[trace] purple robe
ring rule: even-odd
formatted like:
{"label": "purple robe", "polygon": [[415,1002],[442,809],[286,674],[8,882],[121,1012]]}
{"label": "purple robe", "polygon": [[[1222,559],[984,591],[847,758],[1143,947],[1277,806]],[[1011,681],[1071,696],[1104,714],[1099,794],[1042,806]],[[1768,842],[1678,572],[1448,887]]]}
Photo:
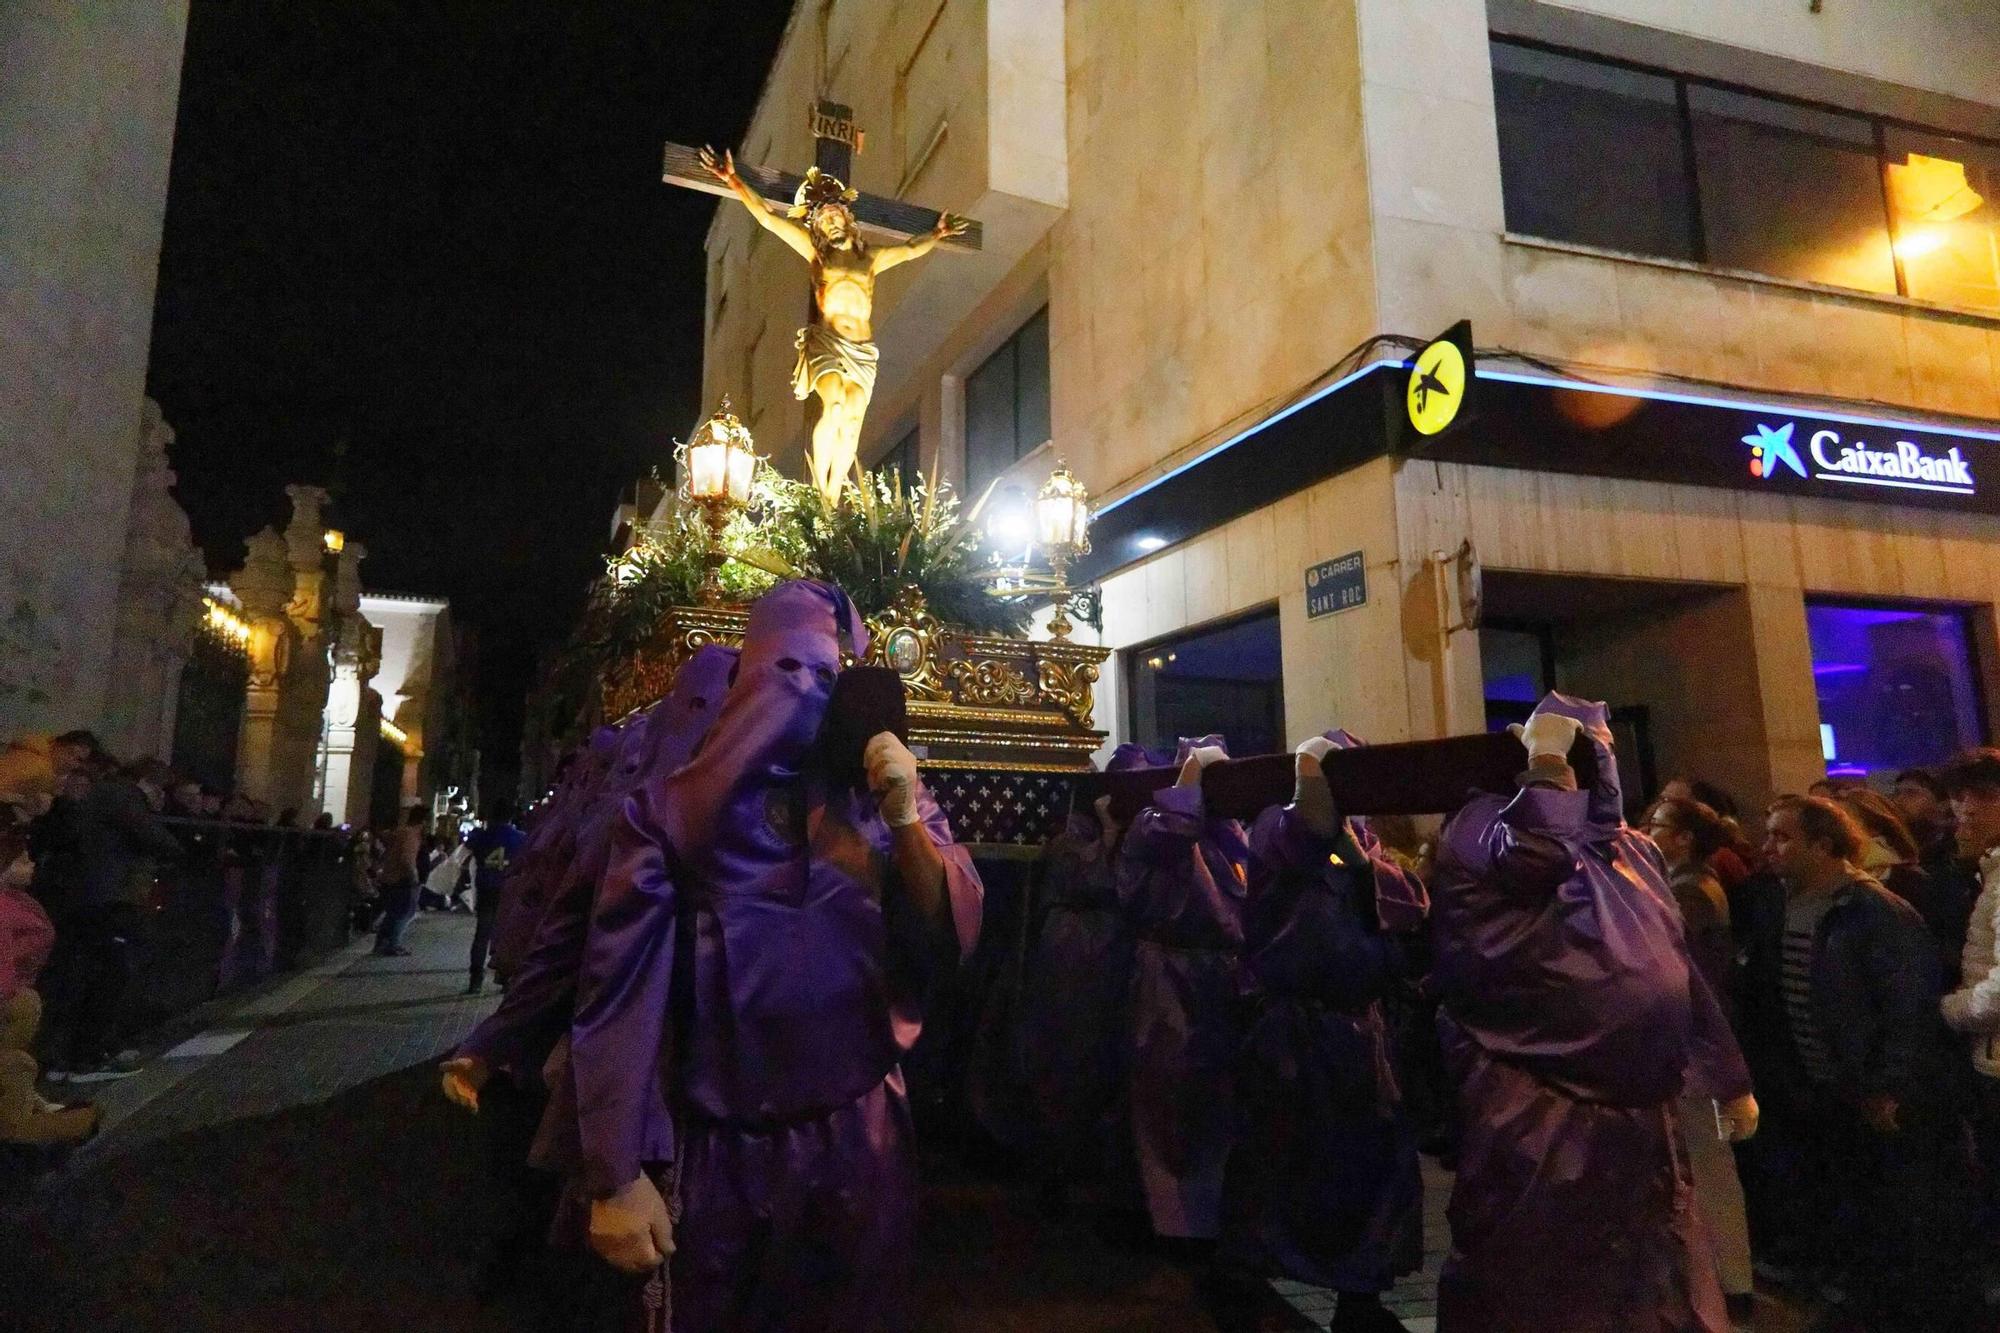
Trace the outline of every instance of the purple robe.
{"label": "purple robe", "polygon": [[[495,954],[516,962],[514,951],[528,942],[556,887],[555,881],[572,858],[577,827],[607,775],[620,735],[614,727],[599,727],[592,733],[561,786],[537,815],[509,869],[495,924]],[[481,893],[494,891],[490,886],[474,890]],[[495,968],[504,979],[507,970]],[[499,944],[504,940],[509,947],[504,951]]]}
{"label": "purple robe", "polygon": [[[1130,1112],[1140,1181],[1155,1234],[1165,1237],[1212,1238],[1218,1236],[1223,1175],[1233,1133],[1232,1073],[1237,1050],[1235,1011],[1248,848],[1240,823],[1206,817],[1199,784],[1160,791],[1126,833],[1117,868],[1117,892],[1126,920],[1137,936],[1131,997]],[[1195,745],[1222,743],[1218,736],[1183,742],[1177,760],[1184,761]]]}
{"label": "purple robe", "polygon": [[[961,957],[977,940],[982,895],[978,877],[926,790],[918,789],[921,824],[942,855],[949,922],[916,920],[890,866],[891,834],[867,794],[829,787],[808,764],[841,658],[838,633],[845,628],[859,656],[867,634],[844,594],[824,584],[785,583],[753,606],[735,682],[699,755],[671,779],[639,791],[620,820],[586,952],[570,1040],[586,1187],[603,1198],[647,1169],[668,1180],[682,1216],[671,1267],[674,1325],[678,1330],[900,1327],[916,1206],[913,1132],[899,1062],[920,1031],[924,995],[942,963],[944,933]],[[664,1094],[673,1122],[657,1124],[647,1108]]]}
{"label": "purple robe", "polygon": [[[1265,810],[1251,830],[1251,891],[1244,917],[1243,987],[1253,1009],[1236,1072],[1240,1127],[1225,1187],[1224,1247],[1234,1260],[1256,1270],[1346,1292],[1379,1292],[1422,1264],[1422,1193],[1416,1130],[1404,1112],[1382,1000],[1408,971],[1399,936],[1423,928],[1430,901],[1421,880],[1383,855],[1365,820],[1355,819],[1331,839],[1317,836],[1290,806]],[[1356,742],[1340,731],[1328,735],[1344,748]]]}
{"label": "purple robe", "polygon": [[[1053,1155],[1052,1168],[1074,1163],[1123,1090],[1127,1060],[1134,938],[1121,913],[1117,893],[1115,848],[1106,848],[1095,810],[1074,810],[1064,831],[1047,847],[1044,880],[1046,904],[1030,957],[1020,999],[1019,1059],[1042,1148]],[[1170,759],[1128,743],[1117,748],[1105,769],[1114,772],[1169,763]]]}
{"label": "purple robe", "polygon": [[1462,1131],[1458,1173],[1448,1211],[1453,1243],[1438,1289],[1441,1333],[1683,1333],[1726,1333],[1729,1324],[1692,1192],[1674,1106],[1685,1080],[1722,1099],[1749,1091],[1749,1077],[1714,999],[1689,962],[1682,926],[1657,848],[1624,824],[1605,707],[1551,694],[1537,708],[1580,719],[1597,750],[1599,782],[1591,792],[1529,786],[1512,798],[1476,795],[1443,830],[1433,891],[1440,1035],[1458,1090]]}
{"label": "purple robe", "polygon": [[[459,1053],[476,1056],[517,1079],[538,1078],[557,1041],[566,1034],[592,906],[608,850],[611,821],[624,806],[624,792],[601,817],[600,832],[579,839],[579,852],[558,891],[546,900],[499,1007],[459,1046]],[[630,746],[620,784],[627,789],[662,780],[686,762],[720,710],[736,658],[735,650],[708,644],[694,653],[678,672],[669,695],[650,710],[639,744]],[[550,1118],[561,1121],[568,1133],[545,1131],[542,1138],[570,1141],[567,1152],[552,1144],[537,1155],[551,1164],[574,1157],[574,1100],[564,1079],[558,1081]]]}

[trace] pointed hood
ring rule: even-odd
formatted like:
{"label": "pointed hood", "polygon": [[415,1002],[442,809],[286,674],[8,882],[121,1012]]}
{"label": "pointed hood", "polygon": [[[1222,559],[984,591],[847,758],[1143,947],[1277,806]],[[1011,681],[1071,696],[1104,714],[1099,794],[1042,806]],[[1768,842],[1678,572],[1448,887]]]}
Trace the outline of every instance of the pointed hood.
{"label": "pointed hood", "polygon": [[830,584],[798,579],[778,586],[752,606],[733,683],[698,754],[664,783],[664,817],[674,847],[685,858],[711,869],[717,857],[735,861],[740,869],[792,859],[799,851],[793,830],[776,826],[766,799],[798,777],[809,757],[843,661],[841,641],[845,635],[857,659],[865,653],[869,637],[862,619],[845,593]]}

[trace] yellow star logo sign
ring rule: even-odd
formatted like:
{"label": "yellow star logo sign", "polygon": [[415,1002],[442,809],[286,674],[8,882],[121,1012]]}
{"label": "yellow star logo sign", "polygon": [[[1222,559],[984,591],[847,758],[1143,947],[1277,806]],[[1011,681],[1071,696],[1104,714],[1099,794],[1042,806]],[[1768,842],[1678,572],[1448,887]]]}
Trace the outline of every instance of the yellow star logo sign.
{"label": "yellow star logo sign", "polygon": [[1414,430],[1424,435],[1435,435],[1448,427],[1457,416],[1464,400],[1466,377],[1466,360],[1455,342],[1440,339],[1421,350],[1410,373],[1407,390],[1407,411]]}

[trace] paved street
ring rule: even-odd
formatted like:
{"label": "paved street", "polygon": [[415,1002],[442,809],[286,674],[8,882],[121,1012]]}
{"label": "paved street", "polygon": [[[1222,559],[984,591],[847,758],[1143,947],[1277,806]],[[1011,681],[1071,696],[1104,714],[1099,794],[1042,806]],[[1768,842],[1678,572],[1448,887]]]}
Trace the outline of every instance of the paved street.
{"label": "paved street", "polygon": [[[462,996],[469,918],[425,916],[412,927],[408,959],[373,959],[365,941],[209,1019],[209,1027],[155,1057],[138,1077],[97,1088],[108,1126],[93,1144],[0,1219],[0,1329],[29,1333],[90,1329],[351,1332],[390,1325],[433,1333],[505,1333],[537,1325],[526,1295],[479,1310],[470,1299],[493,1218],[479,1153],[478,1125],[436,1095],[433,1066],[498,1000]],[[1111,1333],[1115,1330],[1215,1331],[1190,1271],[1127,1239],[1108,1239],[1086,1209],[1058,1223],[1039,1217],[1025,1191],[927,1153],[924,1234],[919,1258],[921,1327],[941,1333]],[[1428,1197],[1429,1264],[1397,1289],[1394,1307],[1413,1330],[1430,1331],[1448,1178],[1433,1170]],[[1296,1317],[1274,1300],[1258,1327],[1324,1325],[1333,1310],[1331,1294],[1281,1282]],[[1774,1307],[1759,1328],[1789,1328]]]}

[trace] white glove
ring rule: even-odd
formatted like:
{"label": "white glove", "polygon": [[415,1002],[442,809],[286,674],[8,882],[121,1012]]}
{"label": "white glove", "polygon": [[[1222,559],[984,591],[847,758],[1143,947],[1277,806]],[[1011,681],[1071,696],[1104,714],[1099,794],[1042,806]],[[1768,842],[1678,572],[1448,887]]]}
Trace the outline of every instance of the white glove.
{"label": "white glove", "polygon": [[479,1109],[479,1095],[490,1075],[490,1069],[485,1061],[475,1056],[460,1056],[443,1061],[440,1066],[443,1094],[455,1105],[476,1114]]}
{"label": "white glove", "polygon": [[885,731],[872,737],[863,751],[863,764],[869,790],[877,796],[879,814],[891,828],[903,827],[919,822],[916,794],[917,766],[915,757],[893,733]]}
{"label": "white glove", "polygon": [[1534,715],[1526,725],[1510,724],[1508,729],[1527,749],[1530,761],[1547,756],[1565,760],[1571,747],[1582,728],[1580,721],[1558,714],[1546,712]]}
{"label": "white glove", "polygon": [[1293,807],[1311,832],[1321,838],[1332,838],[1338,833],[1339,821],[1329,784],[1324,780],[1322,760],[1334,746],[1325,736],[1315,736],[1297,745],[1296,751]]}
{"label": "white glove", "polygon": [[1176,786],[1198,785],[1201,771],[1213,763],[1227,760],[1227,753],[1220,746],[1198,746],[1193,749],[1184,763],[1177,779]]}
{"label": "white glove", "polygon": [[664,1201],[649,1177],[642,1172],[610,1198],[592,1200],[588,1231],[590,1247],[607,1262],[622,1271],[642,1276],[656,1270],[675,1249],[671,1216]]}

